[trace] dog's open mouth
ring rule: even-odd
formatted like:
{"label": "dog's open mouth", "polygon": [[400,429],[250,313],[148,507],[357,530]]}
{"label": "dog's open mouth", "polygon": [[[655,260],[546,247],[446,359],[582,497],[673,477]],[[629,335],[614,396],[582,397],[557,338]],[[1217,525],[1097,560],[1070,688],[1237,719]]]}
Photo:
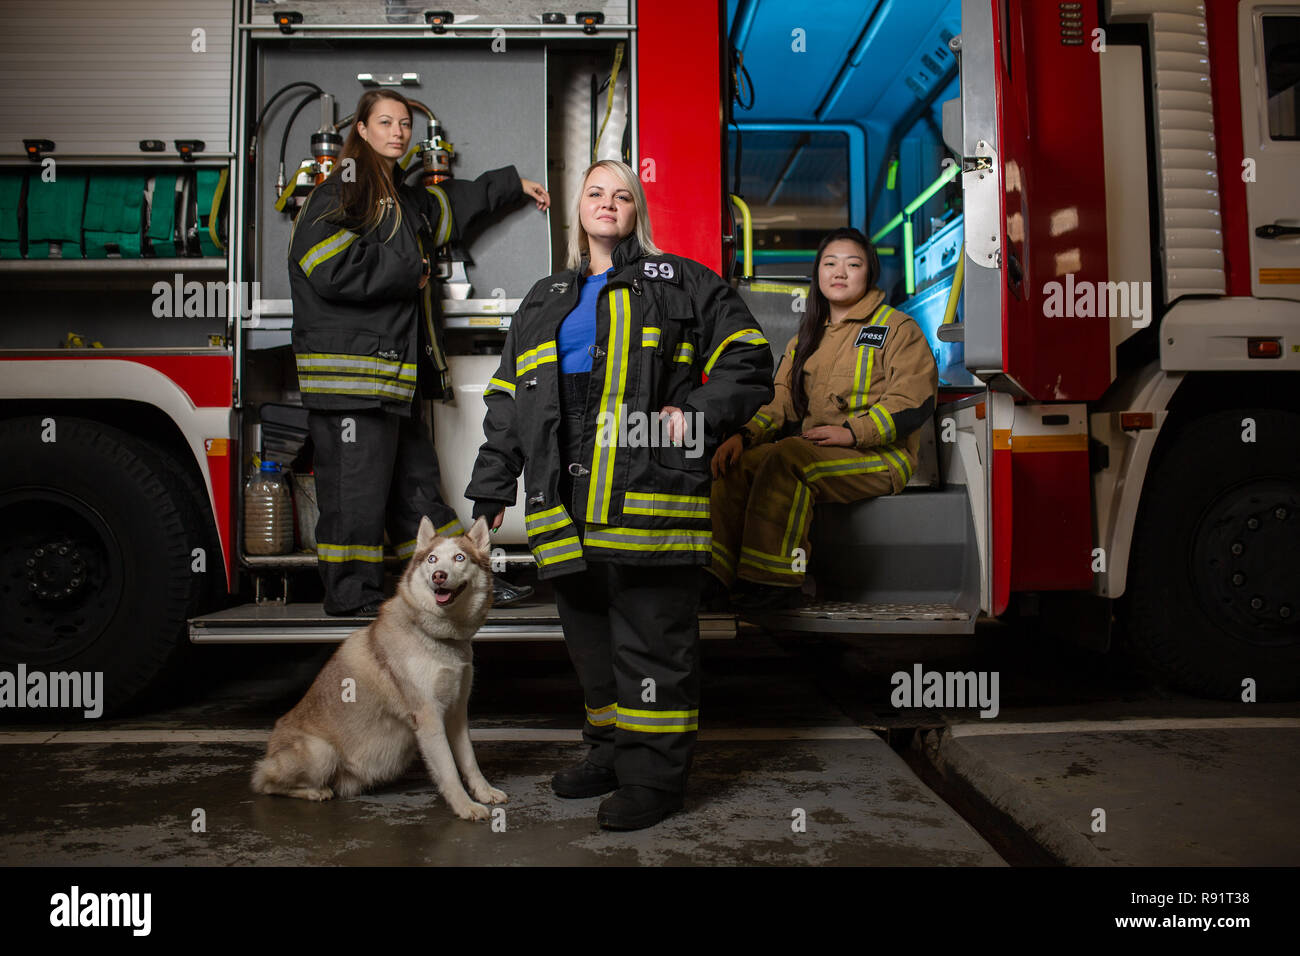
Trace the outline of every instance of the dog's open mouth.
{"label": "dog's open mouth", "polygon": [[435,600],[439,606],[447,606],[455,600],[465,588],[467,584],[463,584],[454,590],[442,587],[434,586]]}

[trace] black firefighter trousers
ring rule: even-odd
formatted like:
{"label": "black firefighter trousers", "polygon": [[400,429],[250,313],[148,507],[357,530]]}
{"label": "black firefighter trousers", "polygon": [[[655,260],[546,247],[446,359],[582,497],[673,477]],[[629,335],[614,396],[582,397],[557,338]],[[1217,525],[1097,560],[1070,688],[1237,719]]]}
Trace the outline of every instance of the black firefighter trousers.
{"label": "black firefighter trousers", "polygon": [[327,613],[344,614],[384,599],[382,561],[385,526],[398,557],[408,558],[413,554],[420,518],[427,515],[442,535],[462,534],[464,530],[454,511],[442,500],[437,454],[421,422],[421,401],[415,399],[410,417],[375,409],[328,412],[312,410],[309,415],[309,430],[314,448],[315,481],[320,514],[316,529],[318,566],[325,589],[324,608]]}
{"label": "black firefighter trousers", "polygon": [[[641,785],[684,794],[697,737],[700,678],[698,610],[700,568],[693,566],[643,566],[591,560],[585,570],[554,578],[552,584],[568,650],[583,689],[586,711],[583,738],[592,748],[587,758],[597,766],[615,769],[620,785]],[[563,418],[560,436],[564,466],[581,460],[580,440],[586,377],[564,375],[562,390]],[[573,500],[573,481],[563,469],[560,491],[581,536],[582,510]]]}

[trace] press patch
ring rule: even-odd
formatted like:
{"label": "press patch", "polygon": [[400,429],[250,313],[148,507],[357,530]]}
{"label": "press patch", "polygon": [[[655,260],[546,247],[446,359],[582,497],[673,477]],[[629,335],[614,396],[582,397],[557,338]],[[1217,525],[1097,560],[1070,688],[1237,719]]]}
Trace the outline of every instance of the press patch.
{"label": "press patch", "polygon": [[875,348],[879,348],[883,346],[889,328],[885,326],[862,326],[854,346],[869,346]]}

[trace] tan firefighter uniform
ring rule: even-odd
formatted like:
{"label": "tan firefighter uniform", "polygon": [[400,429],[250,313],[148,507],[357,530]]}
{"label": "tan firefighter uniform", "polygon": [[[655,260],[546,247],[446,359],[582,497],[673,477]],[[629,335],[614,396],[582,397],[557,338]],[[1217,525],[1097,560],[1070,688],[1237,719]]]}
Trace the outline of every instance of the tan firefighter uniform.
{"label": "tan firefighter uniform", "polygon": [[919,425],[934,414],[938,382],[937,368],[925,334],[911,317],[884,304],[884,292],[873,288],[840,322],[827,322],[821,343],[805,364],[809,414],[802,421],[800,431],[821,425],[847,426],[854,432],[856,447],[817,445],[795,434],[782,438],[782,431],[796,420],[789,379],[797,337],[790,339],[777,371],[774,400],[759,410],[743,430],[750,448],[711,487],[712,573],[729,588],[738,576],[751,582],[783,586],[801,586],[808,556],[812,505],[819,501],[846,502],[902,491],[915,469],[920,441]]}

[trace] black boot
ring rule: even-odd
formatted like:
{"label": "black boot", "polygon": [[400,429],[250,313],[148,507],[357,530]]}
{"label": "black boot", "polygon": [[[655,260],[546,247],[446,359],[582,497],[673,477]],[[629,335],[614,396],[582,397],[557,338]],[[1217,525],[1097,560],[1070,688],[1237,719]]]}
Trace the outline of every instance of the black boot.
{"label": "black boot", "polygon": [[597,822],[603,828],[615,830],[634,830],[646,828],[659,822],[669,814],[683,808],[682,794],[639,785],[621,786],[616,793],[601,803],[597,815]]}
{"label": "black boot", "polygon": [[700,610],[711,612],[723,612],[731,610],[731,602],[728,589],[722,584],[720,580],[707,570],[702,570],[701,575],[701,587]]}
{"label": "black boot", "polygon": [[797,608],[804,603],[804,597],[800,588],[748,583],[738,603],[742,610],[753,612],[770,612]]}
{"label": "black boot", "polygon": [[619,788],[617,776],[613,769],[600,767],[584,759],[580,765],[555,773],[551,782],[553,791],[559,797],[572,799],[598,796]]}
{"label": "black boot", "polygon": [[533,594],[535,589],[529,585],[514,585],[499,575],[493,577],[493,607],[503,607],[521,603]]}

